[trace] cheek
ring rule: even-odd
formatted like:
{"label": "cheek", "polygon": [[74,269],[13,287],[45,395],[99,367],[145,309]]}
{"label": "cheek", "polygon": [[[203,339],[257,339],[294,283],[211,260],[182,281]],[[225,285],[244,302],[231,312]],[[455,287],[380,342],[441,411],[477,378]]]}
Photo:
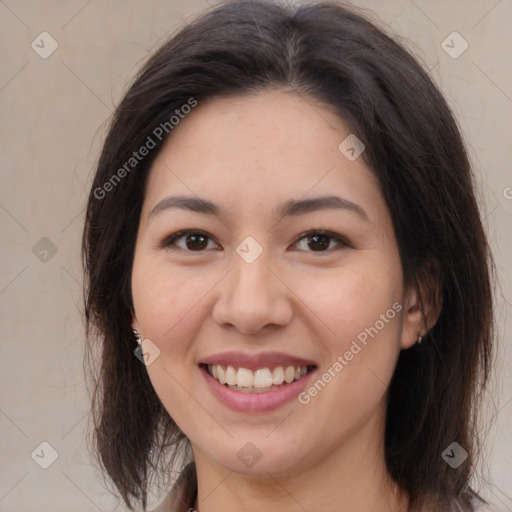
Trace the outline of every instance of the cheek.
{"label": "cheek", "polygon": [[[341,340],[355,336],[366,328],[374,325],[387,310],[392,309],[388,316],[393,320],[397,316],[392,308],[392,304],[402,299],[402,290],[400,284],[400,274],[389,267],[381,270],[378,266],[371,263],[357,267],[348,265],[344,268],[327,270],[323,276],[318,273],[314,276],[309,277],[302,274],[294,287],[300,297],[307,298],[306,304],[317,317],[325,326],[324,332],[331,334],[333,338]],[[395,322],[385,322],[386,326],[399,323]],[[378,325],[379,330],[384,330],[380,321]]]}
{"label": "cheek", "polygon": [[159,348],[160,354],[146,369],[155,392],[172,418],[183,431],[189,432],[193,423],[190,395],[197,396],[194,390],[195,382],[190,379],[189,368],[193,365],[192,354],[193,340],[199,324],[198,320],[202,307],[201,299],[216,280],[206,273],[201,273],[202,278],[198,278],[198,272],[190,269],[169,268],[169,264],[161,259],[141,257],[135,260],[132,275],[132,289],[135,311],[144,338],[149,339]]}
{"label": "cheek", "polygon": [[314,319],[316,332],[322,333],[321,342],[326,351],[322,372],[330,370],[331,377],[327,374],[326,379],[336,382],[331,388],[358,407],[357,399],[366,393],[380,395],[392,376],[400,348],[399,343],[402,319],[402,292],[400,267],[393,264],[385,265],[382,258],[379,263],[369,260],[367,264],[356,266],[349,265],[336,271],[332,270],[323,277],[317,276],[296,293],[302,297],[308,297],[307,304],[314,314],[309,316]]}
{"label": "cheek", "polygon": [[191,268],[170,268],[169,264],[161,259],[141,259],[135,261],[132,276],[132,291],[136,315],[141,327],[144,336],[153,340],[164,348],[170,340],[181,340],[179,333],[184,331],[201,309],[201,302],[207,292],[215,283],[218,279],[210,273]]}

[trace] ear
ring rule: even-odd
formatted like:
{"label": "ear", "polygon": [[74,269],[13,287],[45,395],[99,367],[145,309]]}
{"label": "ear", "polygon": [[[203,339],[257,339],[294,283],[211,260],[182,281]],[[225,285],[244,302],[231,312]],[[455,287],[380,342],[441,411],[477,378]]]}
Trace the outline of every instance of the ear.
{"label": "ear", "polygon": [[420,266],[414,279],[406,293],[404,322],[403,325],[401,341],[401,348],[406,349],[410,348],[417,342],[419,337],[423,337],[433,328],[437,321],[442,309],[442,278],[440,265],[435,261],[427,261]]}

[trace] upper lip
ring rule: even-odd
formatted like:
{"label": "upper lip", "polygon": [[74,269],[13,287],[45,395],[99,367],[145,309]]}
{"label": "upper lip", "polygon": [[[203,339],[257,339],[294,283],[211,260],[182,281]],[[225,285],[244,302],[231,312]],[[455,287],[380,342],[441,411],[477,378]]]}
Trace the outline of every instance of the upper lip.
{"label": "upper lip", "polygon": [[279,352],[266,352],[258,354],[250,354],[239,352],[223,352],[208,357],[200,362],[204,364],[214,364],[237,367],[242,367],[251,370],[255,370],[268,367],[285,366],[316,366],[316,362]]}

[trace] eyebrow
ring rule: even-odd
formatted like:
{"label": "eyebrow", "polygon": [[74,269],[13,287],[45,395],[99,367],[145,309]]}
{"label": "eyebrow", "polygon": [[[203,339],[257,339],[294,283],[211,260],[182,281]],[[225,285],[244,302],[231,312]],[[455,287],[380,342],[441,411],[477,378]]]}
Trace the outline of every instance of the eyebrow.
{"label": "eyebrow", "polygon": [[[277,210],[278,217],[296,216],[327,209],[340,209],[356,213],[365,220],[369,222],[369,217],[365,210],[359,205],[342,197],[330,195],[308,199],[296,200],[290,200],[279,206]],[[222,207],[204,198],[189,196],[168,196],[161,201],[150,211],[149,219],[164,211],[172,209],[181,209],[198,213],[222,217],[224,216],[224,211]]]}

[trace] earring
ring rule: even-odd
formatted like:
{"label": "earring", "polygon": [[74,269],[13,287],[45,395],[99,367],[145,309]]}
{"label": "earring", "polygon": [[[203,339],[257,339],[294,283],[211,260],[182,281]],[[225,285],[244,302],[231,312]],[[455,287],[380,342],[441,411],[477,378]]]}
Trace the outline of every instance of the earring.
{"label": "earring", "polygon": [[142,342],[139,331],[138,331],[134,329],[133,332],[135,337],[138,344],[139,345],[143,344],[142,343]]}
{"label": "earring", "polygon": [[422,340],[422,336],[419,336],[417,343],[420,344],[421,344]]}

